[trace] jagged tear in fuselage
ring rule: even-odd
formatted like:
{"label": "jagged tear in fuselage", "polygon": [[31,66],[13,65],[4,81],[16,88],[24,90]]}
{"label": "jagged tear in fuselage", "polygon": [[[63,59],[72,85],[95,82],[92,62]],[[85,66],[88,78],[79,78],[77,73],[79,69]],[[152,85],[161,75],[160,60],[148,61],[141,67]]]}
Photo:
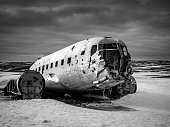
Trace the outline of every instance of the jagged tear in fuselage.
{"label": "jagged tear in fuselage", "polygon": [[126,95],[130,93],[130,94],[135,93],[137,89],[137,85],[135,79],[130,75],[132,75],[131,60],[130,54],[128,53],[127,48],[123,43],[112,42],[111,38],[107,40],[103,40],[100,42],[98,47],[99,53],[100,58],[98,66],[97,80],[92,83],[96,84],[96,88],[101,89],[101,92],[100,89],[97,93],[97,89],[95,92],[93,91],[95,94],[98,94],[102,96],[106,96],[107,97],[113,99],[119,98]]}

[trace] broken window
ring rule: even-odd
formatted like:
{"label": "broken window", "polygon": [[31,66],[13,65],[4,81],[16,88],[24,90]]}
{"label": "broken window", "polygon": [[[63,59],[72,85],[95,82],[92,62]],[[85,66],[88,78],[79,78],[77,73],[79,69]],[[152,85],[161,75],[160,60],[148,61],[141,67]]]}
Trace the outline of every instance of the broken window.
{"label": "broken window", "polygon": [[48,63],[46,66],[46,71],[48,68]]}
{"label": "broken window", "polygon": [[71,62],[71,57],[69,57],[67,61],[67,64],[70,64]]}
{"label": "broken window", "polygon": [[55,62],[55,67],[59,66],[58,65],[58,61]]}
{"label": "broken window", "polygon": [[121,46],[122,51],[123,49],[124,56],[127,56],[127,48],[125,46]]}
{"label": "broken window", "polygon": [[40,66],[38,71],[40,72],[41,68]]}
{"label": "broken window", "polygon": [[91,49],[91,57],[97,50],[97,45],[93,45]]}
{"label": "broken window", "polygon": [[117,44],[116,43],[112,43],[110,44],[99,44],[99,50],[104,49],[117,49]]}
{"label": "broken window", "polygon": [[64,65],[64,59],[61,60],[61,65]]}
{"label": "broken window", "polygon": [[51,63],[51,68],[53,68],[53,63]]}
{"label": "broken window", "polygon": [[85,50],[81,52],[81,55],[84,55],[85,54]]}
{"label": "broken window", "polygon": [[43,64],[42,69],[42,75],[44,72],[44,68],[45,66]]}

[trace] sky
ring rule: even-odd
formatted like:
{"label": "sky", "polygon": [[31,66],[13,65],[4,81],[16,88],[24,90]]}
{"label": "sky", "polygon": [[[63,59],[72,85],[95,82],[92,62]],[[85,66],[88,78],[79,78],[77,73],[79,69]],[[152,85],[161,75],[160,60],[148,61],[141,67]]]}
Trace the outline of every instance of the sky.
{"label": "sky", "polygon": [[170,60],[170,0],[0,0],[0,61],[4,61],[8,62],[13,61],[34,61],[38,58],[56,51],[81,40],[93,37],[108,36],[123,40],[127,45],[132,58],[132,60]]}

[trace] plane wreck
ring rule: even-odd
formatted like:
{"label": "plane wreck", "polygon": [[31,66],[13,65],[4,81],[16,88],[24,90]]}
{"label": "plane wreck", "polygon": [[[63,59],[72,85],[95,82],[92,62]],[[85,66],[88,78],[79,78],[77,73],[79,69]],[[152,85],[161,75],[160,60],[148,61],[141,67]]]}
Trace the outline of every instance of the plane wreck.
{"label": "plane wreck", "polygon": [[16,80],[11,80],[4,89],[6,95],[17,95],[24,99],[40,98],[44,95],[49,93],[56,94],[68,94],[72,96],[80,96],[96,98],[103,99],[118,99],[126,95],[135,93],[137,89],[137,84],[133,76],[132,77],[133,71],[131,65],[131,57],[128,51],[127,47],[123,41],[115,39],[111,37],[95,37],[78,42],[65,48],[43,57],[39,59],[31,66],[29,70],[25,72]]}

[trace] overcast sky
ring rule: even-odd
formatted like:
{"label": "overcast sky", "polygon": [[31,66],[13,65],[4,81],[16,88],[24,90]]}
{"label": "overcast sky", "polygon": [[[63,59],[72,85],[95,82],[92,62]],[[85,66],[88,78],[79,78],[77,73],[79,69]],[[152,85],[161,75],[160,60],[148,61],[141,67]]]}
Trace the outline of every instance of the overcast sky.
{"label": "overcast sky", "polygon": [[170,0],[0,0],[0,61],[35,61],[39,57],[43,56],[58,50],[81,40],[97,36],[111,36],[125,41],[132,56],[132,59],[166,59],[170,60]]}

